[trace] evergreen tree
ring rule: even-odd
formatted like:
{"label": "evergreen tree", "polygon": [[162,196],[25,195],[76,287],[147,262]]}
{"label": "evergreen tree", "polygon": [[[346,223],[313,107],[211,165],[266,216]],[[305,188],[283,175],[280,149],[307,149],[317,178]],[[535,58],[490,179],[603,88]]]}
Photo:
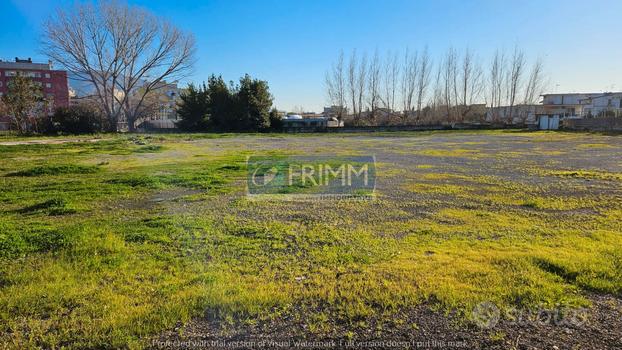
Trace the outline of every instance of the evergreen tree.
{"label": "evergreen tree", "polygon": [[212,75],[208,80],[207,92],[210,108],[210,125],[211,129],[223,131],[234,130],[234,128],[231,126],[235,124],[234,115],[235,102],[233,89],[228,86],[227,85],[221,76]]}
{"label": "evergreen tree", "polygon": [[198,87],[198,88],[192,84],[189,84],[187,90],[180,95],[181,103],[179,104],[177,112],[181,120],[177,124],[180,129],[187,131],[205,131],[209,125],[210,105],[207,90],[204,84]]}
{"label": "evergreen tree", "polygon": [[209,130],[222,131],[261,131],[270,127],[270,111],[273,99],[269,91],[267,82],[251,78],[248,74],[241,78],[237,87],[231,83],[227,85],[221,76],[212,75],[208,80],[207,87],[204,83],[198,90],[194,85],[189,85],[187,92],[181,95],[182,101],[179,106],[178,113],[181,119],[178,125],[182,130],[193,131],[205,131]]}
{"label": "evergreen tree", "polygon": [[270,126],[270,111],[273,99],[269,91],[267,82],[256,79],[252,79],[248,74],[241,78],[237,93],[236,103],[238,107],[238,117],[239,123],[235,126],[240,130],[248,131],[265,130]]}

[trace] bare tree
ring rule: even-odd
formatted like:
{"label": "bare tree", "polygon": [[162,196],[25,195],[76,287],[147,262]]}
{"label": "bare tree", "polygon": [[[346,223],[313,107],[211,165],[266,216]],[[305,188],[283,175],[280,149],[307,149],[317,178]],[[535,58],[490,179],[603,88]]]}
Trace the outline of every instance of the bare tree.
{"label": "bare tree", "polygon": [[501,108],[503,91],[502,90],[504,82],[506,61],[504,52],[496,50],[490,66],[489,81],[490,87],[489,85],[491,101],[490,104],[493,121],[497,123],[499,116],[497,111],[500,106]]}
{"label": "bare tree", "polygon": [[525,104],[533,104],[537,103],[540,95],[542,94],[544,86],[544,71],[543,63],[541,59],[537,59],[533,64],[530,72],[529,77],[527,84],[525,88],[525,94],[523,102]]}
{"label": "bare tree", "polygon": [[435,75],[434,85],[433,92],[431,99],[431,113],[430,118],[431,116],[432,121],[437,121],[439,117],[439,111],[440,107],[443,103],[443,89],[441,81],[442,71],[442,61],[437,67]]}
{"label": "bare tree", "polygon": [[[143,9],[115,2],[100,1],[96,4],[86,3],[79,3],[69,10],[60,9],[45,25],[43,47],[50,58],[66,68],[75,78],[92,84],[102,110],[110,122],[111,127],[116,129],[118,120],[126,119],[130,130],[134,130],[134,123],[146,97],[166,79],[179,79],[189,73],[192,66],[195,47],[193,36],[183,32],[165,20]],[[142,87],[138,93],[139,84]]]}
{"label": "bare tree", "polygon": [[[395,105],[401,104],[402,110],[400,114],[401,123],[406,124],[414,114],[414,122],[418,124],[423,117],[430,121],[443,121],[462,122],[472,117],[475,106],[481,103],[490,108],[490,113],[493,121],[499,121],[502,113],[505,118],[516,119],[515,106],[522,103],[535,103],[544,86],[542,61],[535,61],[527,77],[526,66],[527,60],[523,51],[516,47],[512,55],[508,56],[503,50],[496,50],[486,72],[478,56],[468,49],[460,53],[452,47],[447,50],[436,65],[433,64],[426,47],[422,52],[405,52],[402,62],[395,53],[388,52],[381,64],[377,49],[370,61],[353,50],[346,73],[341,74],[344,78],[344,94],[351,103],[355,123],[359,122],[364,109],[368,107],[370,120],[373,123],[380,105],[395,113]],[[327,74],[327,84],[330,95],[335,95],[337,74]],[[331,72],[335,72],[335,67],[343,67],[342,58]]]}
{"label": "bare tree", "polygon": [[367,55],[363,54],[362,58],[358,66],[357,77],[357,100],[359,108],[358,113],[356,116],[355,121],[356,124],[360,124],[362,112],[364,98],[366,91],[366,85],[368,72],[367,71]]}
{"label": "bare tree", "polygon": [[446,108],[447,120],[453,120],[453,107],[455,103],[457,106],[458,92],[458,81],[457,54],[455,49],[451,48],[446,53],[443,60],[442,69],[443,96],[444,102],[444,107]]}
{"label": "bare tree", "polygon": [[394,113],[395,109],[396,93],[400,70],[398,59],[398,53],[392,54],[388,51],[385,63],[385,70],[384,79],[385,85],[383,101],[384,106],[391,112],[389,113]]}
{"label": "bare tree", "polygon": [[508,72],[507,82],[507,93],[509,105],[509,113],[508,118],[511,123],[513,119],[513,108],[515,104],[517,96],[521,87],[522,80],[522,76],[524,72],[525,60],[525,56],[523,51],[516,46],[514,50],[510,64],[510,68]]}
{"label": "bare tree", "polygon": [[334,64],[330,72],[326,72],[326,85],[329,99],[333,106],[338,106],[337,119],[341,122],[343,118],[343,114],[345,110],[346,100],[346,75],[344,69],[344,56],[343,51],[341,51],[336,64]]}
{"label": "bare tree", "polygon": [[378,50],[376,50],[372,59],[369,64],[368,81],[368,101],[370,109],[370,113],[369,115],[371,124],[374,125],[376,122],[376,114],[380,104],[381,99],[380,97],[381,69],[381,65],[379,57]]}
{"label": "bare tree", "polygon": [[462,59],[462,64],[460,70],[460,75],[459,79],[460,91],[459,101],[455,102],[460,104],[460,114],[462,121],[471,112],[473,104],[477,101],[483,88],[482,73],[481,67],[477,62],[472,52],[467,48]]}
{"label": "bare tree", "polygon": [[469,49],[467,48],[463,57],[461,71],[461,104],[466,107],[470,102],[468,97],[470,92],[471,82],[473,78],[474,67],[473,56]]}
{"label": "bare tree", "polygon": [[411,56],[408,51],[405,52],[403,71],[401,85],[402,109],[402,124],[406,124],[409,116],[413,113],[414,102],[419,66],[419,59],[418,52],[416,52]]}
{"label": "bare tree", "polygon": [[417,122],[418,122],[422,113],[422,104],[428,89],[430,77],[431,67],[431,63],[428,52],[427,47],[426,47],[423,52],[419,60],[419,66],[417,80],[416,84],[417,106]]}
{"label": "bare tree", "polygon": [[351,104],[353,116],[356,118],[358,112],[357,95],[358,84],[357,83],[357,57],[356,50],[353,51],[350,57],[348,66],[347,75],[348,93],[351,100]]}

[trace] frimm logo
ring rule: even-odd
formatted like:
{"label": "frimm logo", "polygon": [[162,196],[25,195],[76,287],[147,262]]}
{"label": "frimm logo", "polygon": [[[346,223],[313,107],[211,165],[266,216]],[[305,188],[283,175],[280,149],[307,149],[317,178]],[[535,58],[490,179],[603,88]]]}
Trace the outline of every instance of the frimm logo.
{"label": "frimm logo", "polygon": [[376,175],[375,158],[371,156],[297,156],[275,157],[258,157],[252,156],[247,159],[247,193],[248,197],[263,199],[269,198],[276,199],[318,199],[345,198],[370,199],[374,196]]}

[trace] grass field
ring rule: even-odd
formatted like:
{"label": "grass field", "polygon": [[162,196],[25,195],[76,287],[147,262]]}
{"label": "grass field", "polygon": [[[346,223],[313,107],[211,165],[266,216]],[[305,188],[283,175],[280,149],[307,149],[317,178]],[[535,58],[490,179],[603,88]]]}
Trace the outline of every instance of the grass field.
{"label": "grass field", "polygon": [[[596,134],[498,131],[326,135],[224,135],[104,136],[96,142],[0,145],[0,347],[143,348],[164,334],[180,336],[203,318],[216,325],[222,334],[263,324],[301,325],[297,335],[357,339],[369,334],[383,335],[395,328],[417,330],[417,323],[404,324],[405,314],[420,304],[450,316],[465,328],[473,321],[471,310],[482,301],[494,303],[500,310],[592,307],[594,294],[621,297],[622,285],[622,137]],[[310,155],[375,155],[378,171],[375,201],[249,201],[245,197],[246,156]],[[504,342],[504,333],[485,334],[494,341]],[[7,137],[0,142],[21,140]]]}

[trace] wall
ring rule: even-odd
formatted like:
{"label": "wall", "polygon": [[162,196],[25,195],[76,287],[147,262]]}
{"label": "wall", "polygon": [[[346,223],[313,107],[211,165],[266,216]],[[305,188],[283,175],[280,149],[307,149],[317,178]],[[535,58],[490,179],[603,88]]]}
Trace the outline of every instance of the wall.
{"label": "wall", "polygon": [[599,131],[622,131],[622,118],[606,117],[599,118],[570,119],[562,120],[562,128],[568,130],[576,130]]}
{"label": "wall", "polygon": [[455,124],[451,125],[419,125],[413,126],[403,125],[381,126],[370,126],[327,128],[326,131],[335,133],[346,132],[344,133],[353,132],[380,132],[403,131],[421,131],[444,130],[469,130],[492,129],[514,129],[521,128],[521,126],[513,125],[500,125],[484,124]]}

